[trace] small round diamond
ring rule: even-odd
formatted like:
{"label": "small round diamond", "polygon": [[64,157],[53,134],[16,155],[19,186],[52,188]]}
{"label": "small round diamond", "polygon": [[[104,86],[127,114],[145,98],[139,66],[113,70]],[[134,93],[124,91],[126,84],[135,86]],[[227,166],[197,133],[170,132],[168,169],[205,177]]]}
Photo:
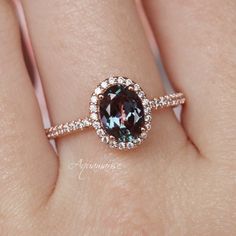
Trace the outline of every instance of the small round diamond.
{"label": "small round diamond", "polygon": [[145,116],[145,121],[147,122],[151,121],[152,117],[150,115],[146,115],[148,116]]}
{"label": "small round diamond", "polygon": [[93,125],[94,128],[96,129],[100,128],[100,123],[98,122],[94,122]]}
{"label": "small round diamond", "polygon": [[146,95],[145,94],[143,91],[140,91],[138,94],[139,97],[142,98]]}
{"label": "small round diamond", "polygon": [[127,148],[130,149],[131,149],[135,146],[134,145],[132,142],[128,142],[127,144]]}
{"label": "small round diamond", "polygon": [[76,129],[81,129],[82,128],[81,124],[81,120],[79,120],[75,122]]}
{"label": "small round diamond", "polygon": [[71,130],[75,130],[76,128],[76,127],[75,123],[70,123],[69,126]]}
{"label": "small round diamond", "polygon": [[97,101],[97,96],[92,96],[91,98],[91,102],[94,103],[98,102]]}
{"label": "small round diamond", "polygon": [[118,79],[118,83],[123,84],[124,80],[124,78],[123,77],[119,77]]}
{"label": "small round diamond", "polygon": [[81,123],[82,128],[83,128],[87,125],[86,124],[85,120],[82,120]]}
{"label": "small round diamond", "polygon": [[125,144],[126,143],[122,142],[121,143],[120,142],[118,146],[119,148],[120,149],[124,149],[125,148]]}
{"label": "small round diamond", "polygon": [[134,140],[134,143],[137,145],[141,143],[141,139],[139,138],[138,138]]}
{"label": "small round diamond", "polygon": [[97,120],[98,117],[96,113],[91,113],[91,115],[90,116],[92,120]]}
{"label": "small round diamond", "polygon": [[107,136],[103,136],[101,139],[103,143],[108,143],[109,141],[109,137]]}
{"label": "small round diamond", "polygon": [[114,77],[110,77],[109,79],[109,83],[112,84],[116,83],[115,82],[115,78]]}
{"label": "small round diamond", "polygon": [[146,129],[149,130],[151,129],[151,123],[150,125],[149,123],[145,125]]}
{"label": "small round diamond", "polygon": [[141,138],[145,139],[147,137],[147,133],[146,132],[142,132],[141,134]]}
{"label": "small round diamond", "polygon": [[108,87],[107,81],[103,81],[101,84],[101,87],[105,89],[106,87],[107,89],[107,85]]}
{"label": "small round diamond", "polygon": [[66,124],[64,124],[63,128],[65,129],[63,130],[70,131],[69,124],[67,122]]}
{"label": "small round diamond", "polygon": [[144,99],[142,103],[145,107],[146,106],[149,104],[149,100],[148,99]]}
{"label": "small round diamond", "polygon": [[128,86],[132,84],[132,81],[129,79],[126,80],[126,85]]}
{"label": "small round diamond", "polygon": [[119,146],[118,145],[116,141],[110,141],[109,145],[111,148],[115,148]]}
{"label": "small round diamond", "polygon": [[100,87],[97,87],[95,90],[95,94],[97,95],[101,94],[102,91]]}
{"label": "small round diamond", "polygon": [[98,129],[96,133],[97,133],[97,135],[101,137],[101,136],[105,135],[105,131],[104,133],[103,129]]}
{"label": "small round diamond", "polygon": [[92,125],[91,124],[90,120],[87,118],[83,121],[85,127]]}
{"label": "small round diamond", "polygon": [[165,97],[161,97],[158,102],[160,106],[164,106],[166,102],[166,101]]}
{"label": "small round diamond", "polygon": [[90,111],[92,112],[96,112],[97,110],[97,106],[95,105],[90,105]]}
{"label": "small round diamond", "polygon": [[148,107],[144,108],[144,112],[145,114],[149,114],[151,110],[149,109],[151,108]]}
{"label": "small round diamond", "polygon": [[140,86],[137,84],[134,85],[134,90],[137,91],[140,89]]}
{"label": "small round diamond", "polygon": [[63,129],[63,124],[60,124],[58,127],[58,129]]}

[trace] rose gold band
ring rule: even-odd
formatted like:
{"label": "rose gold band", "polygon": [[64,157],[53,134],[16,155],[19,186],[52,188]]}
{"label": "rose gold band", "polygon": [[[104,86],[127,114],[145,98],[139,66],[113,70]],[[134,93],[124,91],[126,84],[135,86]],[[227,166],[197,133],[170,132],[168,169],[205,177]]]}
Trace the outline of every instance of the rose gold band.
{"label": "rose gold band", "polygon": [[[56,125],[45,129],[45,132],[48,138],[51,139],[57,138],[69,134],[84,130],[84,129],[92,126],[91,118],[87,117],[86,118],[73,120],[65,123]],[[184,104],[185,102],[185,98],[183,94],[184,93],[174,93],[149,100],[148,101],[149,103],[151,108],[155,109],[173,107]]]}

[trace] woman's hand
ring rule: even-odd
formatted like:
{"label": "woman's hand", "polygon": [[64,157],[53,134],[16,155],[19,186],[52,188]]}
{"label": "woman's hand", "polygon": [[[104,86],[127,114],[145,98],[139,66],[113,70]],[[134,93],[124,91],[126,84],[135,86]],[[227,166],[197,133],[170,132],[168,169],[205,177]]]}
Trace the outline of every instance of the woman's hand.
{"label": "woman's hand", "polygon": [[[46,235],[61,236],[68,235],[83,236],[130,235],[219,236],[236,235],[236,54],[236,0],[191,0],[187,1],[173,0],[143,0],[146,12],[154,31],[169,78],[176,90],[183,91],[187,98],[187,103],[183,110],[181,125],[171,110],[154,114],[152,130],[144,144],[135,150],[124,152],[112,150],[100,142],[92,130],[81,134],[61,138],[57,140],[58,157],[54,152],[45,135],[38,104],[23,59],[18,26],[12,9],[8,1],[0,0],[0,7],[0,235]],[[164,90],[160,75],[146,39],[134,2],[130,0],[42,0],[38,1],[22,0],[44,89],[51,120],[55,124],[87,115],[89,97],[95,86],[105,78],[111,75],[125,75],[140,84],[150,97],[164,95]],[[81,164],[111,163],[118,168],[96,171],[86,168],[81,174]]]}

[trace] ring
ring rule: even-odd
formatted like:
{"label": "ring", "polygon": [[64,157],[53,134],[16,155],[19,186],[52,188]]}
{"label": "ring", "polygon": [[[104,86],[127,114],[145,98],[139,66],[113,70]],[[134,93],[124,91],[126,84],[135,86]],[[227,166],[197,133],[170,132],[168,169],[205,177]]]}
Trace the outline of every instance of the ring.
{"label": "ring", "polygon": [[186,99],[182,93],[174,93],[156,98],[150,99],[147,98],[145,93],[141,87],[130,79],[120,76],[113,76],[101,82],[94,91],[91,96],[89,106],[89,116],[82,119],[77,119],[45,129],[46,136],[50,139],[56,138],[80,131],[81,131],[89,127],[93,127],[102,142],[107,144],[112,148],[117,148],[121,150],[131,149],[141,144],[147,137],[148,132],[151,130],[152,110],[156,110],[160,108],[175,107],[184,104]]}

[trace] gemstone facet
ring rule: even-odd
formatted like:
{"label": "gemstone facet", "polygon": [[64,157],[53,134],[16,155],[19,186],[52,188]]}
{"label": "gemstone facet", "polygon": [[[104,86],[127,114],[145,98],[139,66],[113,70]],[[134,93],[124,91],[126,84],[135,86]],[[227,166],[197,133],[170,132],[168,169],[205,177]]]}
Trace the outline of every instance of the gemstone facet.
{"label": "gemstone facet", "polygon": [[103,98],[99,102],[99,113],[101,124],[103,128],[107,134],[112,136],[119,142],[131,142],[135,139],[139,137],[141,133],[141,129],[145,124],[144,114],[144,110],[142,102],[140,98],[135,91],[129,89],[129,87],[122,84],[115,84],[108,88],[103,94]]}

